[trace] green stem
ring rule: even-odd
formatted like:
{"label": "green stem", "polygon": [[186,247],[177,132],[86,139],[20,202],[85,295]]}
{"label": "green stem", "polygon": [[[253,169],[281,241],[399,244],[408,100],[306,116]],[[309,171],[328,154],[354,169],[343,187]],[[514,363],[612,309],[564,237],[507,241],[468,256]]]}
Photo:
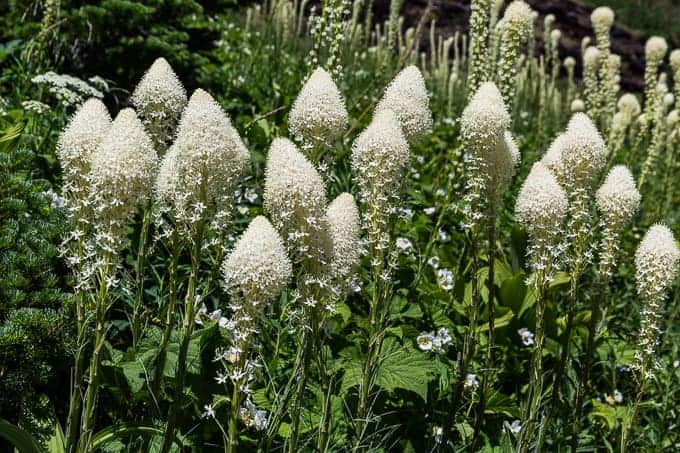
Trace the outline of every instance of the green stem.
{"label": "green stem", "polygon": [[161,388],[164,374],[167,357],[167,350],[169,342],[175,323],[175,315],[177,304],[178,278],[178,269],[180,249],[178,242],[178,236],[176,232],[173,232],[170,245],[172,254],[169,267],[169,285],[168,302],[164,308],[165,322],[160,345],[156,362],[152,384],[152,394],[157,395]]}
{"label": "green stem", "polygon": [[486,401],[486,395],[488,388],[490,376],[494,369],[495,329],[495,308],[494,304],[495,296],[495,257],[496,235],[496,215],[493,208],[489,214],[488,233],[488,274],[487,278],[488,300],[489,332],[487,347],[486,368],[483,373],[480,391],[480,399],[477,411],[473,439],[471,449],[474,450],[476,444],[481,430],[484,416]]}
{"label": "green stem", "polygon": [[83,395],[86,350],[88,343],[88,337],[85,332],[84,313],[84,293],[79,291],[76,303],[78,320],[77,347],[75,359],[74,382],[70,400],[68,418],[67,417],[65,446],[68,453],[74,453],[76,449],[77,445],[79,430],[79,421],[81,414]]}
{"label": "green stem", "polygon": [[141,311],[143,307],[144,273],[144,269],[146,254],[146,248],[147,238],[151,222],[151,210],[148,206],[144,211],[141,231],[140,231],[137,261],[135,268],[135,299],[133,309],[132,329],[133,349],[137,346],[141,336]]}
{"label": "green stem", "polygon": [[[239,442],[239,433],[238,424],[242,393],[240,390],[244,378],[241,378],[233,382],[233,386],[231,402],[231,410],[228,428],[228,443],[224,453],[236,453]],[[240,355],[239,360],[235,368],[237,370],[242,371],[246,364],[249,348],[248,341],[246,340],[238,347],[242,352]]]}
{"label": "green stem", "polygon": [[311,359],[310,336],[311,332],[304,328],[301,341],[302,347],[302,362],[301,375],[297,377],[297,381],[294,393],[291,417],[291,432],[288,451],[290,453],[298,453],[299,428],[300,418],[302,402],[304,398],[304,393],[308,377],[308,370]]}
{"label": "green stem", "polygon": [[93,427],[96,404],[96,399],[99,387],[99,377],[100,353],[105,341],[105,328],[106,316],[108,309],[108,293],[107,280],[109,276],[110,266],[110,258],[108,255],[104,257],[104,263],[100,271],[98,295],[94,305],[96,310],[94,347],[90,361],[89,369],[88,384],[85,395],[85,404],[82,416],[80,446],[79,450],[88,451]]}
{"label": "green stem", "polygon": [[177,366],[175,377],[174,397],[172,402],[168,411],[166,428],[161,449],[161,453],[168,453],[174,441],[179,412],[183,404],[183,397],[184,383],[186,371],[186,362],[189,344],[190,343],[194,325],[194,310],[196,303],[198,272],[201,259],[201,249],[203,233],[203,225],[199,224],[196,236],[193,241],[191,259],[191,272],[188,284],[187,293],[185,300],[185,308],[182,339],[179,350]]}
{"label": "green stem", "polygon": [[536,294],[536,319],[535,346],[532,357],[530,380],[527,402],[523,417],[523,425],[519,440],[518,453],[524,453],[528,452],[535,428],[542,399],[543,381],[542,357],[545,332],[544,316],[546,305],[545,291],[546,287],[544,270],[536,274],[535,288]]}

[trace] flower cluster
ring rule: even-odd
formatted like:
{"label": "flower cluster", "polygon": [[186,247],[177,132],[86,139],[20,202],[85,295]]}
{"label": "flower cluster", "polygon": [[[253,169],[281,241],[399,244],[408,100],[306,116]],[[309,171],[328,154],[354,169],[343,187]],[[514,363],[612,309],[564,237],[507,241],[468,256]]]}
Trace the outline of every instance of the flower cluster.
{"label": "flower cluster", "polygon": [[335,141],[341,138],[348,125],[348,116],[343,97],[331,77],[323,68],[319,67],[312,74],[306,82],[292,106],[289,116],[289,129],[296,138],[303,143],[303,148],[309,147],[314,148],[331,146]]}
{"label": "flower cluster", "polygon": [[643,302],[643,308],[641,314],[641,327],[639,335],[640,350],[637,356],[638,361],[637,366],[645,372],[650,373],[649,366],[654,354],[661,332],[659,324],[662,314],[663,303],[667,290],[677,275],[677,266],[680,259],[680,252],[670,229],[664,225],[656,224],[651,227],[645,235],[636,252],[635,257],[637,290]]}
{"label": "flower cluster", "polygon": [[432,351],[441,354],[445,353],[445,347],[450,346],[453,340],[452,339],[447,328],[441,328],[436,332],[423,332],[416,338],[416,342],[419,348],[423,351]]}
{"label": "flower cluster", "polygon": [[429,106],[429,98],[423,77],[419,69],[415,66],[409,66],[402,70],[392,81],[386,89],[384,94],[376,108],[376,116],[387,110],[391,110],[396,116],[401,126],[404,136],[409,143],[415,143],[431,132],[433,124],[432,115]]}
{"label": "flower cluster", "polygon": [[191,236],[190,232],[201,221],[209,222],[211,229],[220,232],[227,227],[226,221],[230,213],[233,192],[249,165],[250,155],[229,118],[216,101],[205,91],[198,89],[191,97],[182,115],[178,128],[177,137],[163,159],[155,187],[157,221],[165,230],[167,235],[175,226],[182,235]]}
{"label": "flower cluster", "polygon": [[43,85],[47,86],[49,92],[55,96],[57,100],[66,106],[77,106],[85,100],[92,97],[100,99],[104,97],[104,93],[82,80],[74,76],[58,74],[52,71],[33,77],[31,81],[38,85]]}
{"label": "flower cluster", "polygon": [[157,147],[166,146],[174,136],[175,128],[182,112],[187,103],[187,96],[184,87],[171,67],[164,58],[158,58],[152,65],[141,79],[132,95],[131,100],[147,131],[154,141]]}

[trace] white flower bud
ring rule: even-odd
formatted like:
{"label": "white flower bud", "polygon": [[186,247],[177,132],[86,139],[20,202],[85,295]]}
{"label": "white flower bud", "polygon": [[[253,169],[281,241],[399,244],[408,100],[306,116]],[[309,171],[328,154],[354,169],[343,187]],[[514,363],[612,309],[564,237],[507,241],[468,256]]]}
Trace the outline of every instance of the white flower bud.
{"label": "white flower bud", "polygon": [[653,36],[647,40],[645,47],[645,54],[647,61],[651,61],[654,62],[658,65],[665,56],[668,50],[668,46],[667,42],[663,37]]}
{"label": "white flower bud", "polygon": [[620,231],[624,226],[628,224],[639,207],[641,196],[637,189],[633,176],[627,168],[621,164],[612,168],[609,173],[603,184],[596,193],[596,203],[606,227],[613,231]]}
{"label": "white flower bud", "polygon": [[77,197],[82,197],[77,194],[84,190],[85,178],[90,170],[90,159],[104,139],[111,126],[111,118],[106,107],[99,99],[92,98],[83,103],[70,120],[58,139],[56,152],[64,173],[64,185],[68,192]]}
{"label": "white flower bud", "polygon": [[402,70],[393,80],[386,89],[384,95],[376,107],[375,116],[377,116],[386,110],[392,110],[396,116],[402,128],[404,136],[411,143],[415,143],[431,132],[433,124],[432,114],[429,107],[429,99],[424,79],[419,69],[412,65]]}
{"label": "white flower bud", "polygon": [[676,277],[678,260],[680,259],[680,253],[672,232],[667,226],[660,224],[655,224],[646,233],[635,254],[636,276],[638,293],[646,299],[653,299],[661,297]]}
{"label": "white flower bud", "polygon": [[549,169],[540,162],[536,162],[533,166],[518,195],[515,208],[517,219],[530,234],[536,235],[551,234],[558,235],[568,209],[568,202],[566,193]]}
{"label": "white flower bud", "polygon": [[520,30],[528,30],[533,24],[534,18],[533,11],[527,3],[521,0],[516,0],[509,4],[505,11],[503,18],[505,27],[515,27]]}
{"label": "white flower bud", "polygon": [[224,284],[228,292],[234,297],[243,299],[248,304],[259,304],[262,310],[266,302],[277,296],[292,278],[292,265],[280,236],[265,217],[259,216],[252,220],[249,226],[236,243],[234,248],[222,265],[222,269]]}
{"label": "white flower bud", "polygon": [[584,112],[586,107],[584,102],[580,99],[574,99],[571,104],[570,108],[572,113],[575,113]]}
{"label": "white flower bud", "polygon": [[[671,67],[676,73],[680,71],[680,49],[676,49],[672,51],[670,55],[669,60]],[[676,83],[678,83],[677,80]]]}
{"label": "white flower bud", "polygon": [[189,227],[200,219],[218,221],[212,226],[216,231],[226,227],[226,217],[231,209],[231,196],[240,179],[245,173],[250,161],[249,153],[227,115],[216,101],[205,91],[198,89],[193,94],[182,115],[178,128],[177,138],[164,158],[156,185],[156,195],[161,211],[172,212],[172,217],[184,227]]}
{"label": "white flower bud", "polygon": [[608,31],[612,26],[614,22],[615,18],[614,12],[611,8],[607,7],[599,7],[594,9],[590,16],[591,22],[596,31],[599,30],[603,30]]}
{"label": "white flower bud", "polygon": [[671,129],[680,123],[680,113],[678,109],[673,109],[668,115],[666,119],[666,123],[669,128],[670,129]]}
{"label": "white flower bud", "polygon": [[319,67],[312,74],[304,85],[293,105],[289,114],[289,128],[293,135],[302,142],[318,146],[329,146],[341,137],[348,125],[348,116],[343,97],[331,77],[323,68]]}
{"label": "white flower bud", "polygon": [[562,34],[560,30],[558,29],[554,29],[551,31],[550,38],[552,42],[554,46],[555,45],[560,41]]}
{"label": "white flower bud", "polygon": [[620,98],[617,105],[619,110],[632,117],[637,117],[641,112],[641,107],[639,102],[637,98],[634,94],[628,93],[624,93]]}
{"label": "white flower bud", "polygon": [[576,64],[576,60],[571,56],[569,56],[564,59],[564,63],[565,68],[570,69],[571,69],[575,68]]}
{"label": "white flower bud", "polygon": [[668,108],[672,107],[675,101],[674,95],[671,93],[666,93],[663,97],[663,103],[666,108]]}
{"label": "white flower bud", "polygon": [[332,258],[330,265],[330,272],[333,278],[340,280],[345,280],[350,277],[355,267],[359,260],[360,254],[359,233],[360,235],[360,221],[359,212],[353,196],[348,193],[341,193],[328,207],[326,213],[330,235],[333,247]]}
{"label": "white flower bud", "polygon": [[600,56],[600,52],[595,46],[591,46],[587,48],[583,57],[584,63],[585,68],[596,68],[599,64]]}
{"label": "white flower bud", "polygon": [[139,82],[131,98],[133,104],[147,131],[157,145],[163,145],[170,142],[174,134],[174,130],[187,103],[187,96],[184,87],[171,67],[164,58],[157,58]]}

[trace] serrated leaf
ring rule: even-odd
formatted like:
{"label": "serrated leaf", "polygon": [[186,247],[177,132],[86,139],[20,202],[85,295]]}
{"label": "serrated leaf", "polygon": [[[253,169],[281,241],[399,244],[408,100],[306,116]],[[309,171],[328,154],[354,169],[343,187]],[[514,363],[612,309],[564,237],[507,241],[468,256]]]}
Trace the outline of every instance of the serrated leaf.
{"label": "serrated leaf", "polygon": [[423,400],[427,401],[427,389],[428,383],[433,379],[432,366],[426,355],[420,353],[412,349],[408,350],[394,344],[395,342],[388,339],[384,343],[383,348],[386,352],[380,365],[376,379],[376,385],[390,392],[396,389],[402,389],[414,392],[420,396]]}

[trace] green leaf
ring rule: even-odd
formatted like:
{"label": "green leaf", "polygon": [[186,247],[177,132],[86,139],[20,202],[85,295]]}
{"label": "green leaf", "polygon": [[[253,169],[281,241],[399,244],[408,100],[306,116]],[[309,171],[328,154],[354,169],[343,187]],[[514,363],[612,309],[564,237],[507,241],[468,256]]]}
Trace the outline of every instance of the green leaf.
{"label": "green leaf", "polygon": [[[164,431],[162,427],[144,423],[128,422],[110,426],[101,430],[92,437],[91,444],[91,451],[96,451],[102,448],[110,442],[115,442],[121,439],[136,435],[149,436],[154,436],[163,435]],[[176,436],[175,441],[181,448],[182,444],[181,439]]]}
{"label": "green leaf", "polygon": [[425,354],[410,348],[408,349],[396,345],[394,340],[388,339],[383,343],[383,348],[386,352],[379,368],[376,379],[376,384],[390,392],[396,389],[402,389],[414,392],[420,396],[423,400],[427,401],[427,389],[428,383],[433,379],[432,370],[432,365]]}
{"label": "green leaf", "polygon": [[32,435],[25,430],[8,422],[4,419],[0,419],[0,437],[1,437],[9,441],[11,445],[12,445],[22,453],[45,453],[39,443],[34,439]]}

